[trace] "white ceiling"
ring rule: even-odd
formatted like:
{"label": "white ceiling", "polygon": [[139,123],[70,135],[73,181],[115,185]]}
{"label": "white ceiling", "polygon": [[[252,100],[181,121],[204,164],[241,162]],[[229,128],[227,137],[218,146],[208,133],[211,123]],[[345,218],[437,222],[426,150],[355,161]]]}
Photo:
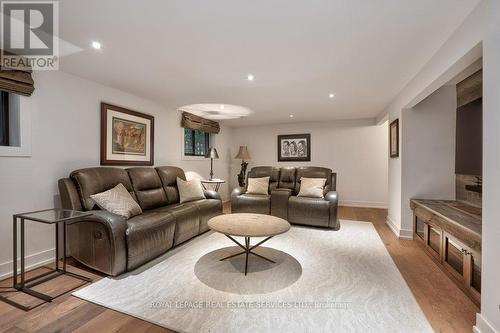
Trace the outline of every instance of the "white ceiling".
{"label": "white ceiling", "polygon": [[[157,101],[170,110],[184,105],[200,103],[235,104],[251,108],[256,113],[244,119],[224,120],[226,124],[233,126],[376,117],[430,58],[472,10],[480,0],[221,0],[208,1],[182,0],[84,0],[61,0],[60,5],[60,37],[84,50],[61,58],[62,70]],[[91,40],[99,40],[104,47],[99,52],[90,47]],[[255,76],[254,82],[246,81],[249,73]],[[330,92],[335,93],[335,99],[327,98]]]}

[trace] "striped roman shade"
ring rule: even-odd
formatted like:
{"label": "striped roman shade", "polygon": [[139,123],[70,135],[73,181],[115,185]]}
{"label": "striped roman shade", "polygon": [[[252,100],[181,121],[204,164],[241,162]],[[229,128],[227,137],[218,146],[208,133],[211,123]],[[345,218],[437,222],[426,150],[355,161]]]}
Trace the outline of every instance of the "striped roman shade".
{"label": "striped roman shade", "polygon": [[194,130],[199,130],[205,132],[218,134],[220,131],[220,127],[218,122],[206,119],[187,112],[183,112],[182,114],[181,127],[188,128]]}
{"label": "striped roman shade", "polygon": [[0,91],[5,91],[11,93],[27,96],[31,96],[34,90],[34,82],[32,78],[32,73],[31,69],[8,69],[2,66],[3,62],[3,59],[1,55],[4,53],[0,51]]}

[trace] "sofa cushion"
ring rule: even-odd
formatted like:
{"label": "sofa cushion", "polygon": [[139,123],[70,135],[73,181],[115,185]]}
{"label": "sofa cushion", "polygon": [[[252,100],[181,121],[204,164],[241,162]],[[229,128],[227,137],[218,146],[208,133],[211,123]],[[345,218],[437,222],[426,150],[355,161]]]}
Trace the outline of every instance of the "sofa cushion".
{"label": "sofa cushion", "polygon": [[127,229],[126,233],[128,250],[127,253],[127,270],[131,270],[156,257],[164,253],[173,246],[173,241],[175,230],[175,219],[173,215],[166,212],[155,212],[149,211],[131,218],[127,222]]}
{"label": "sofa cushion", "polygon": [[179,193],[179,199],[180,203],[183,203],[203,199],[205,199],[205,194],[204,196],[203,188],[199,179],[193,179],[187,181],[177,177],[176,182],[177,180],[177,186]]}
{"label": "sofa cushion", "polygon": [[288,209],[288,219],[290,223],[294,223],[311,225],[328,227],[330,215],[330,203],[322,198],[313,198],[293,196],[289,198]]}
{"label": "sofa cushion", "polygon": [[160,178],[165,192],[167,197],[168,203],[169,204],[179,203],[179,194],[177,186],[177,180],[176,182],[177,177],[182,178],[180,179],[186,180],[185,173],[181,168],[169,166],[165,166],[161,167],[157,167],[156,170]]}
{"label": "sofa cushion", "polygon": [[132,197],[125,187],[120,183],[112,189],[96,194],[90,196],[93,201],[102,209],[114,214],[121,216],[127,219],[142,213],[142,209],[138,204]]}
{"label": "sofa cushion", "polygon": [[280,168],[276,167],[266,166],[261,166],[259,167],[253,167],[248,174],[247,179],[247,185],[248,183],[248,178],[258,178],[265,177],[269,176],[270,177],[268,194],[272,192],[271,191],[277,188],[278,184],[279,176],[280,172]]}
{"label": "sofa cushion", "polygon": [[246,194],[246,193],[236,197],[235,199],[237,202],[232,206],[235,213],[249,213],[270,214],[270,201],[271,195],[266,195]]}
{"label": "sofa cushion", "polygon": [[297,169],[296,173],[296,177],[295,194],[300,192],[301,177],[309,178],[325,178],[327,179],[324,190],[325,193],[333,189],[332,186],[332,173],[331,169],[320,167],[301,167]]}
{"label": "sofa cushion", "polygon": [[258,194],[265,195],[269,194],[269,182],[270,178],[268,175],[267,177],[253,178],[248,178],[248,185],[246,193],[251,194]]}
{"label": "sofa cushion", "polygon": [[164,190],[159,176],[155,169],[146,167],[142,168],[137,167],[127,169],[134,190],[138,201],[142,209],[146,210],[166,205],[168,204],[167,197]]}
{"label": "sofa cushion", "polygon": [[158,212],[167,212],[173,215],[175,219],[176,227],[174,237],[174,246],[184,242],[199,234],[199,227],[200,223],[199,216],[199,210],[197,205],[195,201],[191,202],[175,204],[158,208],[153,211]]}
{"label": "sofa cushion", "polygon": [[323,193],[326,181],[326,178],[311,178],[301,177],[301,184],[300,191],[297,196],[300,197],[325,198]]}
{"label": "sofa cushion", "polygon": [[89,197],[91,195],[103,192],[115,187],[117,185],[121,183],[131,194],[135,201],[136,200],[135,193],[133,193],[133,189],[127,171],[121,168],[105,167],[94,167],[92,168],[88,168],[76,170],[70,174],[70,178],[75,182],[81,201],[82,205],[85,210],[92,210],[96,206],[94,201]]}

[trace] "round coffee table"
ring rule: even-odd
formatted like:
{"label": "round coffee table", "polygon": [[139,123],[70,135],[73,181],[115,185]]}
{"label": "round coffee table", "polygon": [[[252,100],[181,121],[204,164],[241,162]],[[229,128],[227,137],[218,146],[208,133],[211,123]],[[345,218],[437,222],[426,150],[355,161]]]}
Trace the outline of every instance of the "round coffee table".
{"label": "round coffee table", "polygon": [[[235,254],[220,259],[221,261],[241,255],[245,253],[245,275],[247,275],[248,261],[249,253],[267,261],[274,263],[274,261],[252,251],[259,246],[270,239],[274,236],[287,232],[290,228],[290,224],[285,220],[274,216],[260,214],[244,213],[235,213],[233,214],[220,215],[210,219],[208,222],[208,226],[210,229],[223,234],[244,250]],[[254,245],[250,245],[250,237],[267,237]],[[245,245],[241,244],[232,237],[234,236],[240,236],[245,238]]]}

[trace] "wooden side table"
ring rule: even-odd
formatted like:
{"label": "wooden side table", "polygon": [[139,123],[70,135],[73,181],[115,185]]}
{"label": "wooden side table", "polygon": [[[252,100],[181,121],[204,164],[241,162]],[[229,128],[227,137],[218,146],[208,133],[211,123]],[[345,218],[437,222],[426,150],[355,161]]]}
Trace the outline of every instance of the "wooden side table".
{"label": "wooden side table", "polygon": [[210,185],[208,184],[212,184],[214,185],[214,189],[217,193],[219,191],[221,184],[225,184],[225,180],[219,179],[202,179],[201,182],[204,189],[207,190],[207,188],[205,184]]}
{"label": "wooden side table", "polygon": [[[81,275],[67,271],[66,266],[66,253],[67,223],[92,215],[91,213],[65,209],[50,209],[46,210],[17,214],[13,215],[13,287],[17,290],[38,298],[46,302],[50,302],[55,298],[72,290],[69,290],[57,296],[50,296],[31,289],[35,286],[48,281],[60,275],[67,275],[86,282],[80,285],[93,281],[90,279]],[[25,253],[25,220],[41,223],[55,225],[56,256],[55,259],[55,269],[32,278],[26,280]],[[39,306],[26,307],[7,298],[0,296],[2,300],[23,310],[27,311]],[[17,266],[18,254],[18,236],[20,239],[20,280],[18,284]],[[59,244],[59,224],[63,224],[63,248],[61,252]],[[20,229],[19,236],[18,234],[18,220],[20,220]],[[62,268],[59,262],[62,253]]]}

